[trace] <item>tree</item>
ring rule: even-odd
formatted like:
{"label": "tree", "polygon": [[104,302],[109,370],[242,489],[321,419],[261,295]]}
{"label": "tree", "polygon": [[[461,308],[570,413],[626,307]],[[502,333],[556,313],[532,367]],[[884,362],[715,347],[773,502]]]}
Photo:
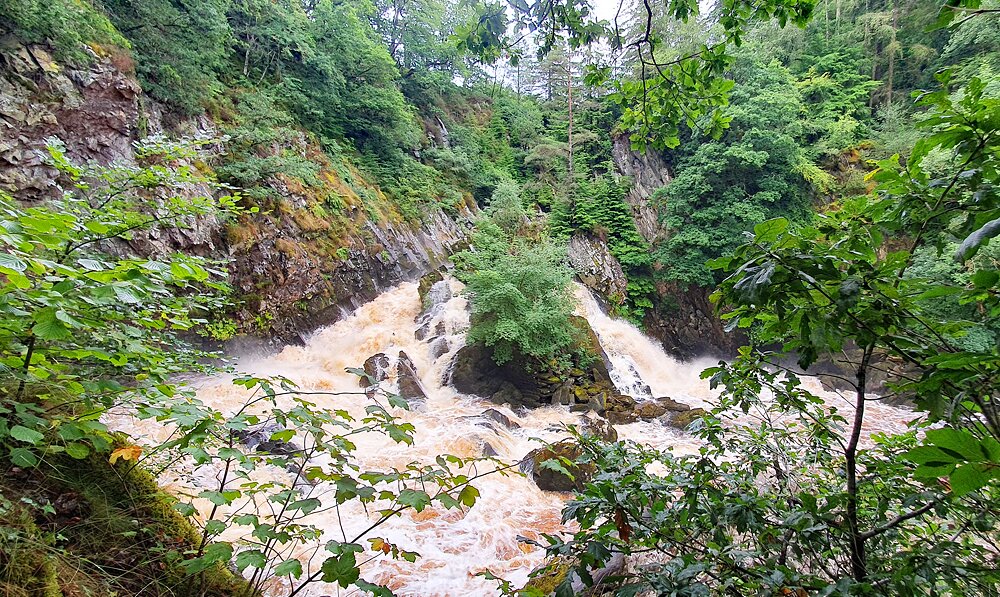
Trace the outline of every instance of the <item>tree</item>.
{"label": "tree", "polygon": [[780,214],[799,221],[808,220],[810,209],[810,185],[803,175],[802,166],[809,164],[798,142],[803,132],[799,118],[804,110],[798,89],[787,70],[774,63],[766,64],[750,56],[742,56],[733,74],[739,83],[733,90],[732,104],[724,111],[730,127],[718,141],[706,140],[679,160],[675,179],[655,195],[670,236],[655,249],[654,258],[665,266],[659,274],[666,279],[710,287],[714,282],[712,274],[704,265],[706,261],[727,253],[741,244],[743,234],[759,222]]}
{"label": "tree", "polygon": [[471,324],[467,337],[470,343],[481,343],[493,348],[495,360],[501,364],[516,358],[530,359],[543,364],[551,359],[568,360],[577,331],[570,322],[573,305],[569,287],[573,274],[565,262],[565,249],[545,237],[531,239],[522,228],[526,213],[514,186],[508,183],[500,185],[494,193],[491,206],[477,223],[472,239],[472,248],[455,255],[456,275],[467,286],[465,291],[470,298]]}

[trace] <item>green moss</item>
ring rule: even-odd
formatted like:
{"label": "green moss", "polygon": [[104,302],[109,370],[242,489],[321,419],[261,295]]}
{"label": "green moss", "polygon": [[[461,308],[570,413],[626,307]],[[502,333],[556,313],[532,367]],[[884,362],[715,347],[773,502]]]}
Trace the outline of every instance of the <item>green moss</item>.
{"label": "green moss", "polygon": [[538,575],[531,578],[520,593],[522,595],[549,595],[553,594],[561,583],[565,581],[572,569],[570,562],[566,558],[558,557],[551,561],[542,569]]}
{"label": "green moss", "polygon": [[[173,508],[174,499],[163,491],[149,472],[128,461],[110,465],[106,454],[93,454],[82,461],[53,455],[35,470],[5,469],[0,483],[0,594],[13,597],[59,597],[63,595],[93,595],[186,594],[191,580],[180,565],[183,553],[195,549],[202,539],[199,531]],[[206,571],[203,579],[199,577],[200,594],[224,597],[249,594],[245,581],[221,566]]]}

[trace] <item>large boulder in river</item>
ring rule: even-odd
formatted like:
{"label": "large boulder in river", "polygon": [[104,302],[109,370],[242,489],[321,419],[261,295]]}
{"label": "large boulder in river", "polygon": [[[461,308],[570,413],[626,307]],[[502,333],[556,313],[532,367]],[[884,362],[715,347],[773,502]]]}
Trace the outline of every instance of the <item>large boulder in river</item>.
{"label": "large boulder in river", "polygon": [[[575,441],[565,440],[548,446],[534,450],[526,456],[521,469],[528,473],[537,486],[542,490],[567,492],[582,489],[595,473],[595,467],[592,463],[575,464],[576,460],[583,454],[582,448]],[[568,471],[573,477],[572,479],[564,473],[544,465],[548,461],[553,461]]]}
{"label": "large boulder in river", "polygon": [[461,393],[487,398],[498,404],[508,404],[514,407],[533,408],[552,405],[568,406],[573,411],[604,411],[607,404],[607,397],[617,392],[609,374],[610,360],[601,347],[597,335],[584,318],[573,316],[570,321],[577,330],[573,354],[591,354],[589,359],[575,358],[574,366],[562,369],[554,360],[550,363],[529,362],[516,358],[500,366],[493,360],[493,350],[483,345],[473,344],[460,348],[455,355],[445,382],[450,383]]}
{"label": "large boulder in river", "polygon": [[398,388],[399,394],[404,398],[411,400],[425,400],[427,397],[427,393],[417,373],[415,365],[409,357],[404,351],[400,351],[398,357],[396,368]]}
{"label": "large boulder in river", "polygon": [[383,353],[378,353],[368,358],[363,365],[363,369],[368,377],[359,377],[359,385],[363,388],[367,388],[375,383],[379,383],[385,380],[389,376],[390,370],[390,365],[389,358]]}
{"label": "large boulder in river", "polygon": [[701,408],[695,408],[687,411],[671,413],[671,415],[666,421],[667,425],[681,430],[685,429],[695,421],[700,419],[707,415],[707,411]]}
{"label": "large boulder in river", "polygon": [[525,371],[523,367],[510,363],[498,366],[494,361],[492,348],[477,344],[471,344],[463,347],[457,351],[449,371],[447,380],[461,393],[489,399],[498,404],[508,403],[513,407],[523,407],[532,408],[544,405],[541,400],[543,388],[535,377]]}

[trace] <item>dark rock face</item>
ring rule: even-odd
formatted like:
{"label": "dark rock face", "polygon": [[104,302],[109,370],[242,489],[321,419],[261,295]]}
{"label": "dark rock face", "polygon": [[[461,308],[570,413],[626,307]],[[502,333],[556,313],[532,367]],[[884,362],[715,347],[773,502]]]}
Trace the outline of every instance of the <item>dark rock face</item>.
{"label": "dark rock face", "polygon": [[[915,370],[897,357],[877,351],[871,358],[871,366],[866,377],[866,393],[886,396],[886,403],[896,406],[912,407],[913,396],[908,393],[901,393],[893,391],[890,386],[895,382],[914,376]],[[827,391],[856,392],[856,372],[862,358],[863,350],[852,344],[845,347],[841,353],[826,356],[821,358],[802,373],[817,376]],[[785,365],[796,371],[802,371],[790,358]]]}
{"label": "dark rock face", "polygon": [[[440,271],[434,270],[424,275],[419,279],[418,286],[418,295],[424,311],[433,306],[434,302],[428,300],[431,289],[439,283],[444,282],[444,276]],[[448,293],[448,298],[450,298],[450,289]]]}
{"label": "dark rock face", "polygon": [[16,192],[16,198],[31,201],[51,197],[56,190],[52,185],[58,173],[43,162],[46,140],[54,136],[64,141],[69,157],[84,162],[92,160],[105,165],[116,160],[129,162],[134,160],[132,141],[137,133],[141,89],[134,79],[118,70],[109,59],[94,56],[94,64],[86,69],[76,70],[56,63],[48,52],[39,46],[29,45],[0,53],[0,188]]}
{"label": "dark rock face", "polygon": [[724,357],[733,355],[746,341],[745,335],[737,331],[730,333],[725,332],[721,321],[715,311],[715,306],[709,301],[710,289],[697,287],[684,288],[675,284],[659,284],[657,288],[659,307],[648,312],[643,322],[647,333],[661,341],[667,353],[682,359],[687,359],[702,356],[715,356]]}
{"label": "dark rock face", "polygon": [[292,441],[276,440],[272,439],[273,434],[286,430],[279,425],[272,423],[266,423],[261,425],[251,426],[246,429],[233,432],[239,441],[248,448],[260,452],[265,452],[278,455],[292,455],[302,452],[302,447]]}
{"label": "dark rock face", "polygon": [[498,365],[493,361],[491,348],[478,345],[466,345],[456,353],[446,382],[452,384],[458,392],[488,399],[497,404],[508,404],[513,408],[533,408],[552,405],[568,406],[575,411],[593,410],[602,413],[609,398],[617,394],[603,359],[596,359],[587,370],[575,369],[558,375],[549,373],[527,373],[523,365],[514,362]]}
{"label": "dark rock face", "polygon": [[471,223],[471,212],[465,211],[463,216],[453,219],[439,209],[424,215],[419,223],[385,223],[366,221],[358,231],[344,260],[332,260],[309,250],[308,245],[297,240],[309,235],[286,223],[285,229],[265,231],[252,245],[234,252],[230,272],[232,285],[253,300],[246,301],[252,310],[273,314],[270,335],[286,342],[298,342],[315,329],[335,322],[398,283],[418,278],[425,272],[443,265],[456,246],[464,243]]}
{"label": "dark rock face", "polygon": [[613,137],[612,157],[617,173],[632,178],[633,184],[625,198],[632,208],[634,220],[638,230],[647,241],[653,243],[662,238],[665,232],[660,224],[656,208],[650,200],[655,191],[670,182],[671,176],[667,162],[662,155],[651,148],[641,152],[632,149],[628,134],[620,134]]}
{"label": "dark rock face", "polygon": [[[363,370],[377,383],[381,383],[393,375],[396,376],[399,395],[409,400],[423,400],[427,398],[426,390],[421,382],[415,365],[410,358],[404,351],[400,351],[395,363],[391,362],[388,356],[383,353],[378,353],[370,357],[364,362]],[[358,384],[363,388],[371,386],[367,378],[361,377]]]}
{"label": "dark rock face", "polygon": [[[377,353],[366,360],[363,366],[363,370],[375,383],[379,383],[385,380],[389,376],[390,370],[390,365],[388,357],[383,353]],[[365,377],[359,377],[359,385],[363,388],[369,387],[373,384]]]}
{"label": "dark rock face", "polygon": [[490,408],[484,411],[480,416],[487,420],[486,424],[491,427],[497,424],[507,429],[516,429],[520,427],[519,425],[497,409]]}
{"label": "dark rock face", "polygon": [[440,336],[431,340],[429,348],[431,357],[435,360],[448,353],[451,349],[449,341],[445,338]]}
{"label": "dark rock face", "polygon": [[568,250],[568,258],[581,283],[616,305],[622,304],[626,298],[628,281],[620,263],[611,253],[606,243],[599,238],[589,235],[577,234],[570,238]]}

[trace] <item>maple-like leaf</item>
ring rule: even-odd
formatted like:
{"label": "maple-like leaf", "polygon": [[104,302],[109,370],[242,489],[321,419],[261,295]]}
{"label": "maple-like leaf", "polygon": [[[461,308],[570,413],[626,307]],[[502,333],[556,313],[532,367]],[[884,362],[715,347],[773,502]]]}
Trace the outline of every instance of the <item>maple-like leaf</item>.
{"label": "maple-like leaf", "polygon": [[110,464],[115,464],[118,459],[120,458],[127,461],[137,461],[142,453],[142,447],[135,445],[129,445],[124,447],[116,449],[111,453],[109,460]]}

